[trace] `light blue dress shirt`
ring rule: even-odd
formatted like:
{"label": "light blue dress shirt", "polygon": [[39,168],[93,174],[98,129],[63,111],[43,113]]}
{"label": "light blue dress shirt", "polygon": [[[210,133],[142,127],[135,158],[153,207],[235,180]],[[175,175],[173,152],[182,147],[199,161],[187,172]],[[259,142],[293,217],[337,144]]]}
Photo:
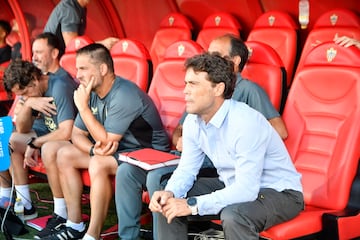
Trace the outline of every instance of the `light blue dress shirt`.
{"label": "light blue dress shirt", "polygon": [[192,186],[202,164],[205,154],[211,159],[218,172],[220,180],[224,182],[225,188],[208,194],[197,197],[199,215],[217,214],[225,207],[231,204],[252,201],[257,198],[260,188],[271,188],[280,192],[286,189],[290,189],[302,192],[301,176],[296,170],[281,138],[264,116],[244,103],[229,99],[224,101],[221,107],[207,124],[195,114],[188,114],[183,125],[183,150],[180,162],[170,179],[165,189],[173,192],[175,197],[184,198]]}

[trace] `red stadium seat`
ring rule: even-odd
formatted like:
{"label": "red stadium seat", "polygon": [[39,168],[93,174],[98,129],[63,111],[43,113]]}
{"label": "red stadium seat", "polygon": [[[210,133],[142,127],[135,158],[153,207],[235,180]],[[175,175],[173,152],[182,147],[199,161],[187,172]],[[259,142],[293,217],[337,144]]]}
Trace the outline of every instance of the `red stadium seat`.
{"label": "red stadium seat", "polygon": [[115,74],[124,78],[132,81],[135,83],[145,92],[147,91],[152,75],[152,66],[150,56],[148,51],[144,45],[140,42],[135,40],[127,39],[121,39],[111,48],[110,52],[112,56],[114,63]]}
{"label": "red stadium seat", "polygon": [[87,36],[78,36],[69,42],[69,43],[66,47],[64,55],[63,55],[60,60],[60,64],[75,80],[76,76],[76,67],[75,63],[76,57],[76,51],[81,48],[92,43],[94,43],[94,41]]}
{"label": "red stadium seat", "polygon": [[[191,40],[181,40],[183,41],[178,41],[172,44],[166,49],[163,61],[159,64],[154,73],[153,79],[152,79],[148,93],[154,102],[157,108],[164,126],[169,136],[169,139],[172,139],[173,132],[178,124],[185,110],[185,101],[183,92],[185,85],[185,71],[184,64],[186,59],[204,51],[200,45]],[[142,201],[147,204],[151,201],[147,191],[144,191],[142,197]]]}
{"label": "red stadium seat", "polygon": [[351,37],[356,39],[360,39],[360,17],[353,12],[347,9],[334,9],[323,14],[317,19],[312,30],[309,33],[304,44],[296,71],[298,71],[302,68],[304,59],[310,50],[319,44],[323,42],[333,41],[335,35],[342,36],[346,36]]}
{"label": "red stadium seat", "polygon": [[[288,95],[283,115],[289,134],[285,142],[288,150],[298,171],[302,174],[302,180],[305,203],[305,210],[300,215],[289,221],[272,227],[260,235],[269,239],[291,239],[306,236],[313,236],[324,230],[322,219],[323,214],[344,210],[348,202],[352,183],[356,173],[360,154],[359,150],[360,142],[360,106],[359,102],[360,90],[360,68],[355,66],[360,66],[360,52],[356,47],[343,48],[331,42],[321,44],[309,52],[304,62],[303,68],[296,74]],[[358,228],[356,221],[348,224],[347,228]],[[334,239],[340,239],[333,235]]]}
{"label": "red stadium seat", "polygon": [[161,21],[159,29],[156,32],[151,45],[150,49],[150,53],[153,65],[153,69],[155,70],[158,63],[162,61],[166,50],[168,46],[169,46],[176,41],[185,40],[192,40],[192,31],[193,27],[192,24],[188,18],[180,13],[170,13]]}
{"label": "red stadium seat", "polygon": [[156,69],[153,76],[148,93],[154,102],[160,114],[164,126],[170,137],[172,136],[174,130],[178,124],[181,117],[185,109],[185,101],[183,92],[185,85],[184,79],[185,75],[184,63],[186,59],[204,51],[201,46],[192,40],[184,40],[182,41],[178,41],[170,45],[167,49],[165,53],[163,62],[160,63]]}
{"label": "red stadium seat", "polygon": [[282,61],[275,50],[271,47],[267,45],[260,42],[250,41],[245,42],[249,50],[249,58],[241,74],[243,77],[255,82],[261,86],[265,90],[269,97],[274,107],[280,112],[280,109],[286,95],[286,73]]}
{"label": "red stadium seat", "polygon": [[295,22],[290,15],[284,12],[276,11],[268,11],[260,16],[256,21],[253,27],[248,36],[247,41],[258,41],[267,44],[273,48],[279,55],[283,62],[286,71],[287,77],[286,79],[288,88],[290,86],[293,74],[295,61],[297,54],[297,32],[298,26]]}
{"label": "red stadium seat", "polygon": [[215,38],[227,34],[232,34],[240,38],[241,25],[235,17],[229,13],[225,12],[217,12],[219,13],[212,14],[206,18],[202,26],[202,28],[199,32],[196,41],[203,49],[207,50],[211,41]]}

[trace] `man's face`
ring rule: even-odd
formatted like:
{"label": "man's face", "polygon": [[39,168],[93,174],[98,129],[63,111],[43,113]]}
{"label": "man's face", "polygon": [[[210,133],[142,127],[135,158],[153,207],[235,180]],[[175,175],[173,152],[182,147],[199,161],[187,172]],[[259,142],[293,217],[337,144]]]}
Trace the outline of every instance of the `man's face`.
{"label": "man's face", "polygon": [[19,84],[13,85],[15,86],[11,89],[13,93],[19,96],[22,96],[25,101],[28,97],[41,97],[42,95],[39,84],[39,81],[37,80],[32,80],[24,89],[20,89]]}
{"label": "man's face", "polygon": [[92,78],[93,80],[94,78],[93,89],[100,85],[102,81],[102,77],[100,71],[99,66],[91,62],[93,61],[88,55],[84,54],[81,54],[76,57],[76,66],[77,72],[76,77],[80,83],[81,84],[85,86],[87,86]]}
{"label": "man's face", "polygon": [[49,70],[49,68],[53,63],[56,59],[54,51],[55,49],[49,46],[46,39],[39,39],[35,40],[32,47],[33,55],[32,59],[34,64],[44,73],[47,73]]}
{"label": "man's face", "polygon": [[[231,46],[230,39],[225,38],[221,38],[211,41],[211,42],[208,48],[208,52],[211,53],[217,53],[222,57],[231,57],[228,55],[230,55]],[[240,64],[241,58],[240,60],[239,56],[236,56],[229,59],[232,60],[234,64],[234,71],[237,72],[238,70],[238,64]]]}
{"label": "man's face", "polygon": [[213,53],[217,52],[220,56],[225,57],[225,56],[229,56],[230,50],[230,43],[228,39],[218,39],[211,41],[211,42],[208,48],[208,52]]}
{"label": "man's face", "polygon": [[201,116],[206,114],[211,113],[214,106],[215,94],[215,89],[212,84],[207,78],[208,74],[205,72],[200,72],[196,73],[192,68],[188,68],[186,72],[185,79],[185,83],[186,85],[184,90],[186,106],[186,110],[188,113],[197,114]]}

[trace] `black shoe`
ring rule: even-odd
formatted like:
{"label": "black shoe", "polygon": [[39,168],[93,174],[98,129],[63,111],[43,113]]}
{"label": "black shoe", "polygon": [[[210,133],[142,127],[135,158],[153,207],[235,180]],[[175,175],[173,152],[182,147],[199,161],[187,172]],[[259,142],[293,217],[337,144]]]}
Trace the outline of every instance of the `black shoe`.
{"label": "black shoe", "polygon": [[31,209],[28,209],[24,208],[24,220],[30,220],[35,218],[39,215],[38,214],[35,207],[32,204]]}
{"label": "black shoe", "polygon": [[47,236],[42,238],[44,240],[70,240],[74,239],[74,240],[78,239],[82,239],[85,234],[85,229],[82,231],[81,232],[74,229],[70,227],[68,227],[64,224],[62,225],[54,230],[53,230],[51,234]]}
{"label": "black shoe", "polygon": [[59,226],[66,223],[66,219],[54,213],[53,213],[51,218],[48,219],[45,227],[33,237],[36,239],[41,239],[49,235],[57,228],[59,228]]}

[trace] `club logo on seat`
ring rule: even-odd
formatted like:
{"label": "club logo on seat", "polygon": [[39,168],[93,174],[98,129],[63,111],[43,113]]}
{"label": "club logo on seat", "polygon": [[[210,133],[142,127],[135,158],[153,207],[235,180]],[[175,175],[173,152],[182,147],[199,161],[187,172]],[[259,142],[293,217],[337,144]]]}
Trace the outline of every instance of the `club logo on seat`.
{"label": "club logo on seat", "polygon": [[180,44],[178,47],[178,56],[182,56],[185,50],[185,49],[184,45]]}
{"label": "club logo on seat", "polygon": [[339,17],[335,14],[332,14],[330,17],[330,22],[332,26],[336,25],[338,18]]}
{"label": "club logo on seat", "polygon": [[248,47],[248,61],[250,59],[253,53],[253,49],[250,47]]}
{"label": "club logo on seat", "polygon": [[122,51],[125,52],[126,52],[129,44],[127,41],[123,41],[122,44]]}
{"label": "club logo on seat", "polygon": [[173,25],[175,20],[173,16],[171,16],[168,18],[169,26],[172,26]]}
{"label": "club logo on seat", "polygon": [[328,62],[332,62],[335,58],[337,54],[337,50],[333,48],[329,48],[331,49],[328,49],[326,53],[326,57]]}
{"label": "club logo on seat", "polygon": [[275,20],[276,18],[272,15],[268,17],[268,20],[269,26],[273,26],[274,22],[275,24]]}
{"label": "club logo on seat", "polygon": [[216,16],[214,19],[215,21],[215,25],[218,26],[220,25],[221,21],[221,17],[220,16]]}

